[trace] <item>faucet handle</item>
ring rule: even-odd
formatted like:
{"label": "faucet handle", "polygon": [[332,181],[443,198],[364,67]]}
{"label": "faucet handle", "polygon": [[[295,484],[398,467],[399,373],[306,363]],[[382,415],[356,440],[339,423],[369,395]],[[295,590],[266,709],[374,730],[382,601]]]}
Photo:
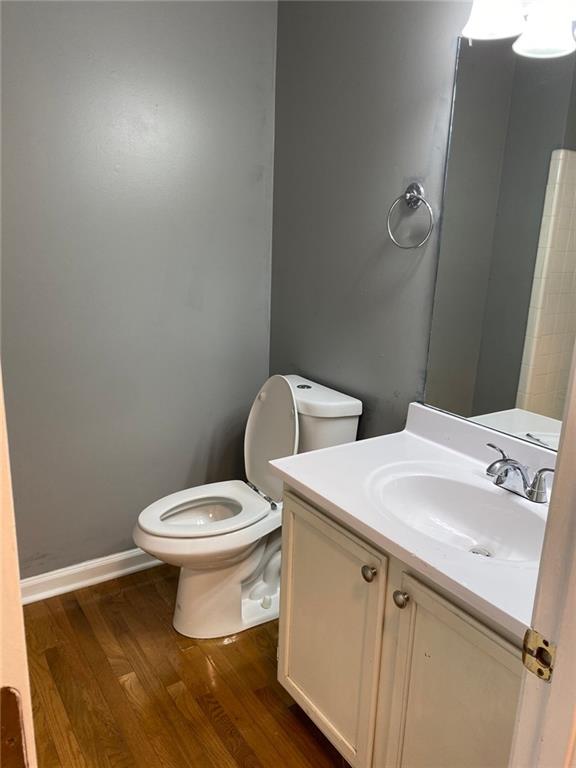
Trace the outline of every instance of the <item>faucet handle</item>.
{"label": "faucet handle", "polygon": [[501,455],[501,459],[504,460],[508,460],[509,457],[507,455],[501,448],[494,444],[489,442],[486,446],[496,451]]}
{"label": "faucet handle", "polygon": [[549,501],[548,496],[548,488],[545,477],[547,474],[556,472],[551,468],[543,468],[537,471],[526,493],[527,498],[536,503],[546,503]]}
{"label": "faucet handle", "polygon": [[503,450],[493,443],[487,443],[486,445],[496,451],[500,454],[500,458],[490,463],[486,470],[486,475],[491,478],[493,478],[495,483],[500,485],[503,481],[504,475],[500,473],[503,471],[503,467],[508,463],[512,461]]}

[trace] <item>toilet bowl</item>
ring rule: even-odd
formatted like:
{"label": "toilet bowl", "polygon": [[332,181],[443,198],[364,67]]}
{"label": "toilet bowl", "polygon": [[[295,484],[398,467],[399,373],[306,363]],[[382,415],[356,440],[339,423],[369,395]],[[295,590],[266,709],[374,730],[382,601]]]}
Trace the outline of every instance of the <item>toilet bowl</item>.
{"label": "toilet bowl", "polygon": [[279,608],[282,481],[272,473],[268,461],[296,453],[355,440],[362,405],[360,401],[297,376],[277,376],[267,379],[253,403],[246,426],[244,449],[247,482],[236,480],[204,485],[176,492],[153,503],[141,512],[133,532],[134,544],[160,560],[181,567],[173,622],[175,629],[183,635],[200,639],[230,635],[277,617]]}

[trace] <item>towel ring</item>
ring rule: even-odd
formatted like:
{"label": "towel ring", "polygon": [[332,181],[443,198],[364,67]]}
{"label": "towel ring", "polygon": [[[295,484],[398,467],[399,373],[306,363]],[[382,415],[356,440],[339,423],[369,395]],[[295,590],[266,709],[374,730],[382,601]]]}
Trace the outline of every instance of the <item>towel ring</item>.
{"label": "towel ring", "polygon": [[[406,191],[393,202],[389,210],[387,220],[387,227],[388,233],[393,243],[398,247],[402,249],[416,249],[421,247],[427,243],[433,231],[435,223],[433,209],[424,197],[424,189],[422,185],[414,181],[407,187]],[[391,228],[391,216],[397,205],[403,201],[410,210],[417,210],[423,203],[428,211],[430,219],[429,227],[425,236],[421,242],[415,245],[405,244],[400,243],[395,237]]]}

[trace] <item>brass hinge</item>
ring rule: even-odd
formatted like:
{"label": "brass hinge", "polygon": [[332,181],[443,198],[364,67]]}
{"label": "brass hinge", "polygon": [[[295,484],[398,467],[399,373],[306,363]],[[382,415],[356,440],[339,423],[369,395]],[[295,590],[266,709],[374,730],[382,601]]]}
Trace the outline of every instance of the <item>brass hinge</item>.
{"label": "brass hinge", "polygon": [[556,645],[543,637],[540,633],[530,627],[526,632],[524,638],[522,658],[525,667],[543,681],[550,682],[554,668],[556,653]]}

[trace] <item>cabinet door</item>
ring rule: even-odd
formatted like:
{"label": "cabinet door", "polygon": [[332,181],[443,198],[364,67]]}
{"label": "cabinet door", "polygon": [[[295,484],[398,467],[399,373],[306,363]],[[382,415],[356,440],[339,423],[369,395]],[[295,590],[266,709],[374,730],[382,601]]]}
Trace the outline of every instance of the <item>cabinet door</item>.
{"label": "cabinet door", "polygon": [[400,588],[408,597],[408,604],[400,612],[399,630],[389,736],[389,748],[385,767],[400,766],[404,768],[505,768],[508,764],[522,670],[521,652],[471,617],[405,573]]}
{"label": "cabinet door", "polygon": [[284,506],[279,658],[279,681],[352,766],[366,768],[371,762],[386,580],[386,558],[288,494]]}

